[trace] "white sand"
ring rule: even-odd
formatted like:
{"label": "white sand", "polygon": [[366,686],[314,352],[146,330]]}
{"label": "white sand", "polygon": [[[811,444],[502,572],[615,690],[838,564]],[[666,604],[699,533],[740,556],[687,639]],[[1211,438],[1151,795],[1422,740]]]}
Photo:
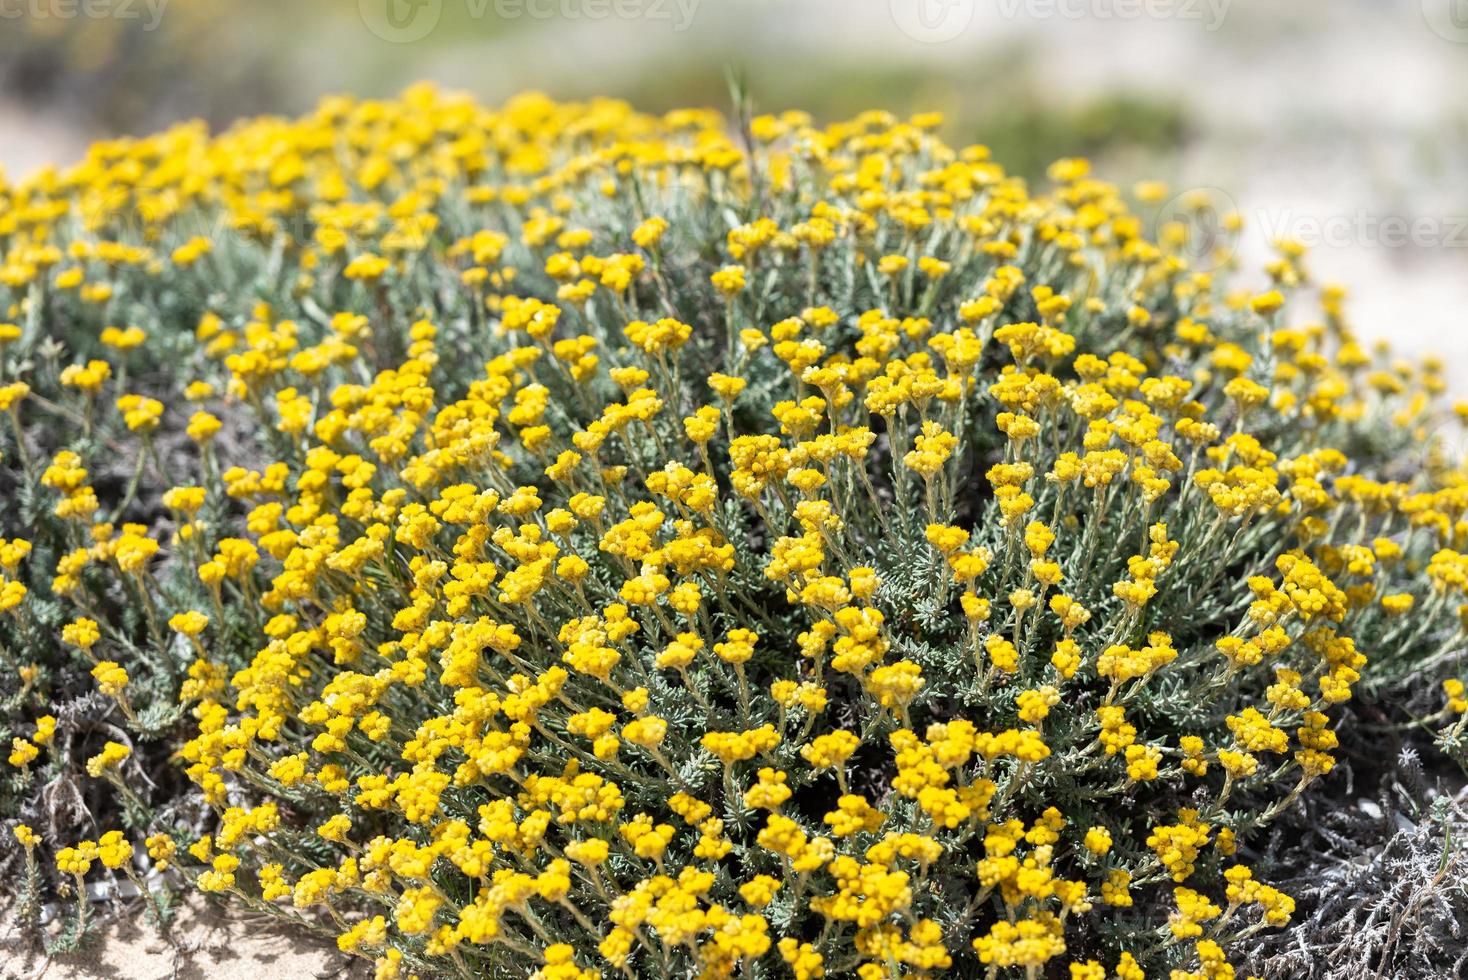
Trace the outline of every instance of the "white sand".
{"label": "white sand", "polygon": [[164,938],[137,904],[135,914],[121,913],[104,922],[83,951],[62,956],[23,955],[8,945],[15,937],[6,935],[0,943],[0,980],[70,980],[75,977],[108,980],[292,980],[299,978],[346,978],[368,975],[364,961],[351,962],[329,943],[311,935],[298,935],[265,918],[227,915],[195,893],[178,909],[170,933],[177,947]]}

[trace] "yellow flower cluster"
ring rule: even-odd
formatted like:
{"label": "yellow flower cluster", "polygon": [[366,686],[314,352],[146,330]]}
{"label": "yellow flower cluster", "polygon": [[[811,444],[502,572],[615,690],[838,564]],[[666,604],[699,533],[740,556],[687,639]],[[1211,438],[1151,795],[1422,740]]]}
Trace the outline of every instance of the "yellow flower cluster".
{"label": "yellow flower cluster", "polygon": [[[329,98],[305,118],[253,120],[213,139],[198,126],[96,146],[80,165],[0,192],[0,316],[80,325],[79,364],[0,388],[16,436],[2,464],[44,503],[41,528],[0,542],[4,629],[67,644],[132,728],[157,733],[171,695],[191,733],[174,756],[216,817],[203,839],[166,824],[145,828],[148,857],[235,901],[328,928],[377,974],[586,976],[918,976],[1227,977],[1236,940],[1290,920],[1293,902],[1232,859],[1236,840],[1280,815],[1336,762],[1335,718],[1383,660],[1432,660],[1468,623],[1468,473],[1430,438],[1440,372],[1367,355],[1352,334],[1338,290],[1319,289],[1320,319],[1292,327],[1287,306],[1315,291],[1293,248],[1269,268],[1275,288],[1254,297],[1188,265],[1176,227],[1147,238],[1145,212],[1077,159],[1058,162],[1042,190],[1005,174],[982,146],[948,147],[933,115],[900,120],[879,111],[821,128],[800,112],[751,118],[743,140],[705,110],[647,116],[611,99],[565,105],[531,94],[494,109],[422,85],[389,102]],[[130,863],[129,839],[113,834],[56,853],[67,876]],[[36,714],[9,761],[29,774],[56,723]],[[126,746],[110,741],[86,765],[125,795]],[[108,443],[131,445],[132,478],[113,500]],[[1108,908],[1133,907],[1144,927],[1108,928]],[[1467,717],[1462,683],[1447,682],[1448,711]]]}

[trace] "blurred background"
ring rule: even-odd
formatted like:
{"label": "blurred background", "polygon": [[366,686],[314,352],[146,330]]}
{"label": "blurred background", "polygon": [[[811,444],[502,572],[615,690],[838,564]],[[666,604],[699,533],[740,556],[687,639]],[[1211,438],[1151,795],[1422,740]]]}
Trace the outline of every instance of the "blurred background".
{"label": "blurred background", "polygon": [[1219,207],[1245,216],[1244,269],[1258,269],[1276,236],[1310,243],[1315,276],[1351,286],[1354,318],[1367,335],[1392,337],[1410,351],[1443,351],[1457,380],[1468,383],[1468,0],[312,0],[0,0],[0,164],[14,180],[46,164],[71,162],[96,137],[142,133],[193,117],[222,128],[241,115],[300,112],[329,92],[385,97],[424,77],[493,101],[532,87],[558,97],[620,95],[651,111],[686,105],[729,106],[727,74],[741,74],[760,112],[803,107],[825,121],[871,108],[944,111],[951,141],[986,143],[1011,171],[1034,177],[1059,155],[1089,154],[1109,180],[1160,178],[1176,192],[1209,188]]}

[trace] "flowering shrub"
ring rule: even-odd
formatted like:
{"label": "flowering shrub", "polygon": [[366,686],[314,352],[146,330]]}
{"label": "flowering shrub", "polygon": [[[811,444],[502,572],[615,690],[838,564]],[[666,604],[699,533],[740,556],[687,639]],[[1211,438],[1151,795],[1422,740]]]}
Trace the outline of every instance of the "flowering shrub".
{"label": "flowering shrub", "polygon": [[[703,110],[648,117],[609,100],[569,106],[526,95],[495,111],[420,87],[393,103],[328,100],[307,118],[254,120],[213,139],[196,126],[94,148],[82,165],[9,189],[1,202],[5,413],[4,693],[15,771],[1,799],[18,825],[33,900],[50,863],[66,878],[171,864],[204,891],[335,935],[341,949],[375,960],[377,975],[892,976],[1228,977],[1238,939],[1289,922],[1294,902],[1249,867],[1250,839],[1331,772],[1344,704],[1377,677],[1400,677],[1459,649],[1468,602],[1468,479],[1432,428],[1444,413],[1438,367],[1393,363],[1355,341],[1338,288],[1314,289],[1298,248],[1282,242],[1269,289],[1251,296],[1188,266],[1184,225],[1146,226],[1166,191],[1144,184],[1129,198],[1071,159],[1055,164],[1043,193],[1005,175],[980,146],[951,150],[933,134],[939,119],[871,114],[820,130],[799,113],[725,121]],[[97,784],[64,820],[41,812],[42,789]],[[1295,323],[1288,310],[1314,300],[1319,320]],[[1450,721],[1468,706],[1450,678]]]}

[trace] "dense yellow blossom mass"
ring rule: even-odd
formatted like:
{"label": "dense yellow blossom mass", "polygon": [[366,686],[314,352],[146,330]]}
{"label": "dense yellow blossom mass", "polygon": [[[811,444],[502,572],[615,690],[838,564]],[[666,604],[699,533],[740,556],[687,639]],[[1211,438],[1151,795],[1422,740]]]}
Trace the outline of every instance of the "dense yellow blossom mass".
{"label": "dense yellow blossom mass", "polygon": [[[8,760],[27,780],[52,750],[46,686],[58,663],[82,663],[124,727],[161,738],[215,815],[203,839],[146,806],[125,774],[144,753],[114,740],[94,746],[86,769],[150,815],[135,848],[206,890],[327,932],[385,979],[401,976],[651,976],[1228,978],[1236,939],[1289,921],[1294,903],[1238,860],[1234,844],[1281,815],[1335,764],[1335,717],[1379,663],[1444,650],[1468,621],[1468,475],[1432,427],[1444,414],[1439,366],[1398,363],[1355,340],[1339,288],[1318,288],[1289,242],[1252,296],[1187,252],[1187,228],[1065,159],[1039,188],[1006,174],[982,146],[948,147],[935,134],[941,119],[872,113],[822,128],[798,111],[729,122],[707,110],[647,116],[611,99],[564,105],[530,94],[495,109],[422,85],[389,102],[330,98],[303,119],[253,119],[213,138],[199,125],[95,145],[81,164],[0,188],[0,408],[8,418],[2,475],[24,502],[0,539],[6,682],[24,707]],[[96,841],[56,841],[55,868],[79,881],[97,865],[132,870],[131,839],[112,829]],[[1447,679],[1445,718],[1468,717],[1462,682]]]}

